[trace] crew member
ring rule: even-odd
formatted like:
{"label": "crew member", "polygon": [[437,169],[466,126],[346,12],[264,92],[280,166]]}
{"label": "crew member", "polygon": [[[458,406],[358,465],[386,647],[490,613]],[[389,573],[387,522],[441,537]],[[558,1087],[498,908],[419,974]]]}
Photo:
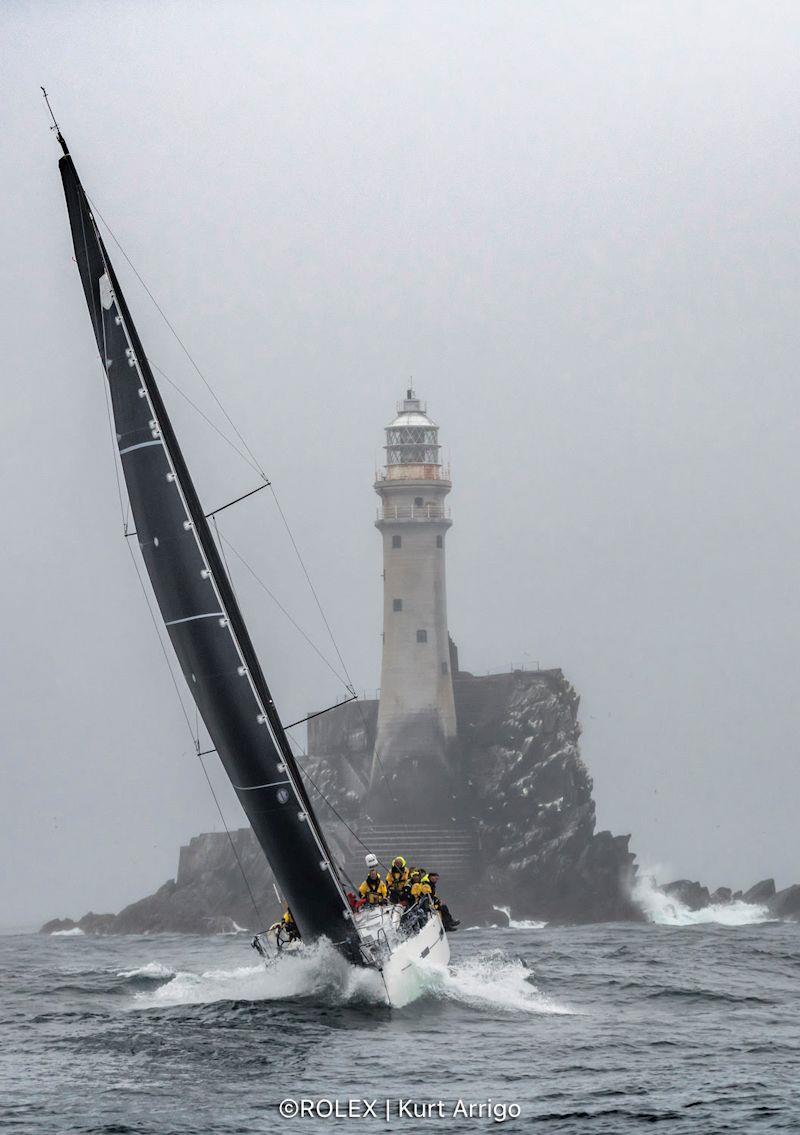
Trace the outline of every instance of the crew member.
{"label": "crew member", "polygon": [[284,933],[288,941],[299,941],[301,938],[300,932],[288,905],[282,917],[282,924]]}
{"label": "crew member", "polygon": [[406,864],[406,860],[401,856],[396,856],[393,860],[385,879],[389,901],[395,904],[399,903],[403,900],[403,896],[409,877],[409,871]]}
{"label": "crew member", "polygon": [[428,896],[432,893],[428,874],[421,871],[413,873],[419,877],[411,884],[411,894],[414,901],[419,902],[423,897]]}
{"label": "crew member", "polygon": [[408,876],[404,889],[404,897],[408,902],[412,902],[416,901],[413,896],[413,889],[414,885],[419,883],[423,873],[419,868],[409,869]]}
{"label": "crew member", "polygon": [[279,948],[290,942],[299,941],[301,937],[299,929],[287,904],[281,919],[269,927],[267,933],[273,936]]}
{"label": "crew member", "polygon": [[378,871],[378,860],[374,854],[370,853],[364,858],[368,871],[366,878],[359,888],[359,893],[366,904],[371,906],[376,905],[385,905],[388,897],[387,888]]}
{"label": "crew member", "polygon": [[426,877],[432,904],[437,911],[441,914],[443,924],[446,931],[454,931],[460,924],[460,920],[454,919],[451,914],[447,905],[443,903],[437,894],[437,886],[440,874],[436,871],[429,871]]}

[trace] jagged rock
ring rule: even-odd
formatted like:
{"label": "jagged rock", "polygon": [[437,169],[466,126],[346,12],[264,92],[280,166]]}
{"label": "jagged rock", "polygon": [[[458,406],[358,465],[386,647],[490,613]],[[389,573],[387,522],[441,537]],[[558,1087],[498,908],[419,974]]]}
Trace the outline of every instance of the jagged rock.
{"label": "jagged rock", "polygon": [[708,888],[696,881],[681,879],[660,887],[662,891],[671,898],[675,898],[693,911],[703,909],[709,905],[710,899]]}
{"label": "jagged rock", "polygon": [[795,884],[775,893],[768,904],[770,912],[778,918],[800,921],[800,884]]}
{"label": "jagged rock", "polygon": [[718,905],[727,904],[732,901],[732,889],[723,886],[716,889],[710,896],[710,905]]}
{"label": "jagged rock", "polygon": [[[451,754],[450,778],[436,798],[444,835],[475,841],[476,857],[461,875],[442,873],[440,893],[465,925],[498,923],[505,917],[495,908],[508,907],[515,918],[584,922],[643,918],[630,896],[636,869],[628,837],[597,831],[591,777],[579,753],[578,695],[559,669],[476,677],[461,671],[454,680],[459,736]],[[250,828],[230,833],[262,916],[257,917],[226,833],[209,833],[195,837],[181,850],[177,876],[152,895],[128,906],[113,919],[90,924],[89,933],[217,932],[238,926],[256,930],[278,915],[269,870]],[[378,702],[350,702],[309,722],[309,755],[303,763],[314,784],[355,830],[365,826]],[[334,824],[324,804],[319,811],[340,862],[349,861],[354,872],[363,870],[363,853],[344,824]],[[452,852],[442,855],[443,847],[424,850],[425,863],[454,862]],[[403,846],[393,851],[414,856],[414,848]]]}
{"label": "jagged rock", "polygon": [[769,902],[776,894],[776,889],[774,879],[770,878],[761,881],[755,884],[741,895],[742,901],[752,904],[761,904]]}
{"label": "jagged rock", "polygon": [[634,858],[628,848],[629,836],[614,837],[610,832],[595,833],[595,808],[592,796],[592,781],[579,752],[578,696],[559,670],[498,676],[492,679],[473,679],[465,691],[456,683],[460,725],[466,708],[469,724],[461,730],[468,775],[473,784],[485,875],[495,892],[497,905],[511,906],[514,916],[575,922],[642,918],[629,896],[635,873]]}
{"label": "jagged rock", "polygon": [[97,914],[93,912],[89,912],[79,920],[77,925],[85,934],[100,935],[114,932],[114,926],[116,917],[113,913]]}
{"label": "jagged rock", "polygon": [[[253,931],[262,929],[277,918],[279,908],[272,886],[272,876],[251,829],[245,828],[229,833],[208,833],[192,838],[187,846],[181,847],[177,878],[166,883],[153,894],[126,907],[117,915],[88,913],[77,924],[71,920],[55,920],[42,926],[42,932],[78,927],[87,934],[198,933],[230,933],[238,928]],[[235,856],[231,846],[231,840],[236,850]],[[253,897],[259,913],[254,910]]]}
{"label": "jagged rock", "polygon": [[41,927],[39,932],[43,934],[48,934],[75,929],[77,925],[75,921],[69,918],[65,919],[56,918],[47,922]]}

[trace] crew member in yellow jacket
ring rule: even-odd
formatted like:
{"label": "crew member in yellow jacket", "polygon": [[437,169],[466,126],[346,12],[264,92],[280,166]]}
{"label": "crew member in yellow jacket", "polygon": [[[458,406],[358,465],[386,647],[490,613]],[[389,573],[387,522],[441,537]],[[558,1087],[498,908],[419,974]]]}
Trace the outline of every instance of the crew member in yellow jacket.
{"label": "crew member in yellow jacket", "polygon": [[378,871],[378,861],[376,856],[371,853],[366,856],[366,862],[368,873],[366,878],[359,888],[359,893],[366,905],[385,905],[388,900],[388,893],[387,888]]}
{"label": "crew member in yellow jacket", "polygon": [[425,896],[431,895],[432,891],[427,873],[421,872],[413,872],[419,876],[411,885],[411,896],[416,903]]}
{"label": "crew member in yellow jacket", "polygon": [[396,856],[393,860],[385,880],[387,888],[389,901],[393,903],[399,903],[402,899],[409,881],[409,871],[406,864],[406,860],[401,856]]}
{"label": "crew member in yellow jacket", "polygon": [[300,940],[300,932],[287,904],[281,919],[277,922],[268,928],[267,933],[272,935],[279,946],[294,941]]}

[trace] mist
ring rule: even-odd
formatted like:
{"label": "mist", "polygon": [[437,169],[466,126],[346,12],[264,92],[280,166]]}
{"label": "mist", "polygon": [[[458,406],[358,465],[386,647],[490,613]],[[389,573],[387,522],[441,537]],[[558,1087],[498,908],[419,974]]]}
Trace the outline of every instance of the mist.
{"label": "mist", "polygon": [[[640,861],[734,888],[773,874],[779,887],[795,881],[800,854],[795,674],[798,643],[798,190],[797,105],[800,11],[792,4],[186,4],[9,3],[0,12],[2,43],[4,444],[0,453],[4,517],[0,836],[0,924],[119,908],[174,875],[180,842],[223,824],[198,761],[123,535],[101,370],[75,267],[52,135],[39,88],[44,83],[88,193],[271,479],[356,689],[373,694],[380,675],[380,554],[372,480],[396,401],[411,382],[439,425],[454,482],[448,550],[448,616],[462,667],[478,673],[518,666],[561,667],[581,694],[582,754],[594,778],[599,826],[630,834]],[[230,438],[233,430],[111,238],[106,238],[148,354],[169,377],[163,389],[204,502],[211,508],[254,488],[259,478],[173,388],[173,382]],[[233,577],[284,721],[342,698],[344,686],[234,557]],[[222,532],[339,672],[341,666],[271,494],[265,491],[219,516]],[[245,820],[213,757],[208,767],[227,824]]]}

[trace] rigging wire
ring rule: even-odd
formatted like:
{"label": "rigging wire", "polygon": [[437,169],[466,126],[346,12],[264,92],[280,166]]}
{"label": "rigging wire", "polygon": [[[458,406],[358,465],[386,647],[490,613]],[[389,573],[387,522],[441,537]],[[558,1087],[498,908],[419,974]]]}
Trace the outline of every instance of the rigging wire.
{"label": "rigging wire", "polygon": [[[270,484],[270,490],[287,533],[327,631],[347,680],[346,687],[351,695],[356,696],[353,682],[321,603],[287,519],[278,499],[274,486]],[[379,754],[377,745],[374,746],[374,754],[390,796],[395,806],[399,808],[399,803],[393,791],[389,778]],[[368,731],[366,719],[362,704],[357,700],[363,727],[368,736]]]}
{"label": "rigging wire", "polygon": [[282,521],[310,590],[343,670],[347,678],[349,692],[355,694],[352,681],[328,620],[326,616],[320,600],[287,519],[278,499],[274,486],[270,485],[270,490]]}
{"label": "rigging wire", "polygon": [[[119,464],[119,450],[114,429],[110,393],[107,372],[104,372],[103,386],[112,454],[117,490],[124,533],[127,534],[128,518],[126,505],[123,496]],[[107,358],[105,326],[103,321],[103,336],[104,358]]]}
{"label": "rigging wire", "polygon": [[232,850],[251,901],[258,925],[263,925],[264,921],[228,826],[221,806],[213,786],[200,749],[199,732],[195,733],[183,699],[161,634],[159,630],[158,623],[137,562],[134,550],[130,542],[126,541],[131,557],[153,625],[163,655],[192,740],[194,749],[199,761]]}
{"label": "rigging wire", "polygon": [[[331,672],[345,687],[351,695],[350,700],[358,702],[359,708],[359,713],[365,732],[368,736],[369,731],[363,706],[360,704],[361,700],[355,692],[352,681],[344,663],[342,656],[334,640],[334,644],[337,654],[345,670],[347,681],[342,677],[313,641],[300,626],[283,606],[266,584],[257,574],[250,564],[246,561],[239,551],[235,548],[227,537],[221,535],[217,526],[215,517],[215,528],[217,528],[217,537],[220,542],[220,547],[222,552],[222,543],[226,544],[228,548],[236,557],[246,569],[257,583],[269,596]],[[376,746],[373,752],[388,788],[393,801],[397,806],[398,803],[392,791],[390,783]],[[228,562],[223,551],[223,558],[228,575],[232,578]],[[332,808],[329,802],[320,791],[323,800]],[[299,551],[296,544],[292,541],[299,557]],[[287,734],[290,727],[285,727]],[[301,745],[302,752],[307,756]],[[328,627],[332,639],[332,633]],[[366,843],[361,846],[367,847]],[[284,516],[284,523],[287,523]],[[295,738],[295,743],[299,744]]]}
{"label": "rigging wire", "polygon": [[258,460],[230,416],[208,380],[201,370],[185,344],[168,318],[152,292],[136,268],[108,223],[87,195],[87,199],[92,210],[104,225],[115,244],[149,297],[192,366],[209,392],[236,435],[255,468],[266,482],[268,479]]}
{"label": "rigging wire", "polygon": [[[298,767],[303,775],[309,782],[323,801],[361,846],[369,852],[370,848],[344,818],[316,783],[309,772],[298,763]],[[338,868],[350,884],[351,888],[355,891],[357,887],[341,863],[337,863]],[[308,753],[302,744],[296,737],[292,736],[291,739],[300,750],[304,758],[308,757]]]}
{"label": "rigging wire", "polygon": [[158,625],[158,621],[153,610],[131,542],[126,540],[126,546],[129,551],[148,609],[161,650],[168,668],[173,685],[181,707],[182,712],[195,748],[199,748],[199,737],[195,735],[190,716],[187,710],[164,643]]}
{"label": "rigging wire", "polygon": [[161,367],[148,356],[147,360],[152,368],[175,390],[243,461],[260,476],[263,476],[262,472],[254,465],[246,455],[189,396],[178,384],[165,373]]}
{"label": "rigging wire", "polygon": [[252,567],[226,536],[221,536],[222,541],[250,574],[255,581],[266,593],[336,678],[349,690],[350,688],[345,680],[284,606],[281,603],[268,586],[258,575]]}
{"label": "rigging wire", "polygon": [[[87,195],[87,200],[93,212],[101,221],[183,352],[207,389],[237,437],[249,458],[248,462],[269,486],[282,521],[342,668],[346,679],[343,683],[350,694],[356,697],[354,685],[322,605],[274,487],[241,433],[180,336],[106,220]],[[399,803],[395,795],[378,750],[375,745],[374,756],[393,803],[399,808]],[[365,730],[367,725],[363,709],[359,702],[359,711]],[[202,416],[206,417],[199,408],[195,407]],[[246,457],[240,453],[241,457],[247,461]],[[176,385],[167,378],[171,385]]]}
{"label": "rigging wire", "polygon": [[[130,541],[126,540],[133,565],[163,654],[197,755],[247,890],[258,922],[262,921],[260,911],[226,821],[201,753],[198,729],[193,729],[159,629],[156,617]],[[230,417],[208,381],[202,373],[175,329],[138,272],[113,232],[87,195],[86,198],[92,210],[104,225],[136,276],[228,422],[264,481],[269,484],[268,478],[233,421]],[[347,689],[355,699],[355,692],[351,678],[298,547],[276,495],[273,490],[274,499],[311,591],[348,681]],[[123,533],[127,537],[128,513],[123,502],[115,434],[109,400],[107,367],[106,369],[104,387],[108,420],[110,429],[118,494],[123,524]],[[310,775],[306,773],[307,779],[338,818],[362,846],[367,847],[317,786]],[[218,541],[221,549],[221,539],[215,515],[214,524]],[[352,881],[340,863],[338,868],[353,887]],[[230,571],[223,551],[223,561],[232,586]],[[213,425],[199,407],[194,406],[198,413]],[[164,375],[170,383],[183,394],[175,384]],[[224,434],[214,426],[218,433],[224,438]],[[104,347],[105,343],[105,328],[103,327]],[[240,452],[239,457],[248,460]],[[194,405],[189,398],[185,396],[187,401]],[[224,439],[235,448],[229,439]]]}
{"label": "rigging wire", "polygon": [[266,926],[265,920],[262,915],[246,874],[233,838],[227,824],[209,774],[199,748],[199,741],[196,746],[198,758],[222,822],[232,850],[250,898],[257,921],[257,926]]}
{"label": "rigging wire", "polygon": [[[201,753],[199,737],[198,709],[195,705],[195,726],[194,730],[186,707],[150,600],[131,541],[126,539],[125,544],[129,551],[156,636],[196,753],[227,836],[251,902],[259,926],[264,925],[264,921],[228,826]],[[108,385],[108,374],[104,372],[103,385],[118,495],[124,534],[127,536],[129,500],[124,505],[119,467],[119,459]],[[103,323],[103,335],[105,348],[105,328]]]}

